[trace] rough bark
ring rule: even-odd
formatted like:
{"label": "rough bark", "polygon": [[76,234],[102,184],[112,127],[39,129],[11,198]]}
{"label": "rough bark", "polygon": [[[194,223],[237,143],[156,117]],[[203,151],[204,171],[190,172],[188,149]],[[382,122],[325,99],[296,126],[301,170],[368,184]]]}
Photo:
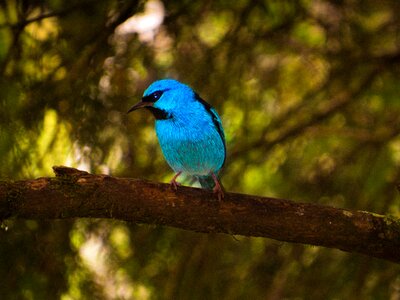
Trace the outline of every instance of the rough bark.
{"label": "rough bark", "polygon": [[359,253],[400,263],[400,220],[395,218],[362,211],[354,211],[307,203],[299,203],[287,200],[232,193],[226,193],[223,201],[218,201],[213,193],[205,190],[180,186],[176,192],[167,184],[155,183],[137,179],[119,178],[103,175],[96,175],[66,167],[53,167],[56,177],[17,181],[0,181],[0,218],[52,219],[71,218],[110,218],[139,223],[166,225],[206,233],[214,232],[271,238],[282,241],[308,244],[339,249],[344,251]]}

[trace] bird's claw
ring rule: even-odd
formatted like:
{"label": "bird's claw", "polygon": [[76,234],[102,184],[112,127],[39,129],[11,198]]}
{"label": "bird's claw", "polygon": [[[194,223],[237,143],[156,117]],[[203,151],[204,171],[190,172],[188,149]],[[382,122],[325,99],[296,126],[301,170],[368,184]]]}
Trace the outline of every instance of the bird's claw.
{"label": "bird's claw", "polygon": [[221,201],[224,197],[224,192],[220,184],[218,179],[215,174],[212,174],[212,176],[214,180],[215,185],[213,189],[214,194],[217,194],[218,200]]}
{"label": "bird's claw", "polygon": [[179,188],[177,187],[181,185],[181,183],[180,183],[175,180],[171,180],[170,183],[173,189],[176,190]]}
{"label": "bird's claw", "polygon": [[217,194],[218,200],[221,201],[222,201],[222,200],[224,197],[224,193],[222,189],[218,184],[218,186],[216,185],[213,190],[214,193]]}
{"label": "bird's claw", "polygon": [[174,190],[177,190],[178,188],[178,186],[182,185],[178,182],[176,180],[180,175],[183,172],[179,172],[177,173],[176,173],[170,182],[171,185]]}

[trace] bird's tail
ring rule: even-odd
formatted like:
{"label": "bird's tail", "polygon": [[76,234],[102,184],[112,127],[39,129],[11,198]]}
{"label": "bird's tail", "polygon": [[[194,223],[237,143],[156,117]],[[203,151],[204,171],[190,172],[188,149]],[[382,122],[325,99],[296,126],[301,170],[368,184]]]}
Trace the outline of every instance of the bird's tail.
{"label": "bird's tail", "polygon": [[215,184],[214,179],[213,180],[212,176],[199,176],[198,179],[200,184],[202,188],[212,190],[214,188]]}
{"label": "bird's tail", "polygon": [[[215,188],[215,183],[213,177],[210,175],[206,175],[208,176],[197,176],[197,178],[202,188],[210,190],[213,190],[214,186]],[[222,189],[223,187],[221,183],[219,179],[219,183],[221,187]]]}

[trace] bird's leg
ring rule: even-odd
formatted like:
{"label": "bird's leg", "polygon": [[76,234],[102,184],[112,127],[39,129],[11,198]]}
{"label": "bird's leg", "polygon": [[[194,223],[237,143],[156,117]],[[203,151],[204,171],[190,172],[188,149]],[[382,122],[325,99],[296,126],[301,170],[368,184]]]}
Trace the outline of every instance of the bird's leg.
{"label": "bird's leg", "polygon": [[214,173],[211,173],[211,175],[214,181],[215,185],[214,189],[213,187],[213,192],[217,194],[218,200],[221,201],[224,197],[224,193],[221,185],[218,178],[217,177]]}
{"label": "bird's leg", "polygon": [[177,190],[177,189],[180,184],[180,183],[175,180],[181,175],[182,171],[178,171],[180,172],[176,173],[170,182],[170,183],[175,190]]}

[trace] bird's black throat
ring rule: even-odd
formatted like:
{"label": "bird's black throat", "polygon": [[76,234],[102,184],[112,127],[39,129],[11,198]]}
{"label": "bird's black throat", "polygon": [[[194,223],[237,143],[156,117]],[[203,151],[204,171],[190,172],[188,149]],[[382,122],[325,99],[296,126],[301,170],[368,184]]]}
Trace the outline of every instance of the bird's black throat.
{"label": "bird's black throat", "polygon": [[146,107],[146,109],[147,109],[153,114],[157,121],[158,120],[162,120],[171,119],[172,117],[172,115],[166,111],[165,110],[150,106]]}

